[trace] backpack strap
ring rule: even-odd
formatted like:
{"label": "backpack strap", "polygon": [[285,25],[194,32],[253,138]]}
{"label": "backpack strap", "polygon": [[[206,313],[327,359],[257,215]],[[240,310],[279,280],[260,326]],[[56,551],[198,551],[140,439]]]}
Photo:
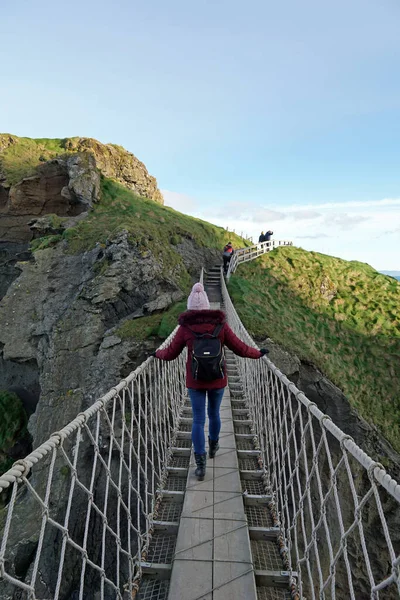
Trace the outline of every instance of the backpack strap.
{"label": "backpack strap", "polygon": [[224,325],[224,323],[220,323],[215,329],[213,332],[212,336],[217,338],[222,329]]}

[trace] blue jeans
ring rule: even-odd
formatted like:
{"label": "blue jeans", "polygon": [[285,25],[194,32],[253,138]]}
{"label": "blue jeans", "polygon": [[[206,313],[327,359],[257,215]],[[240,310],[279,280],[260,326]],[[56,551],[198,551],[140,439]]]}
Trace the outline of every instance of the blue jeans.
{"label": "blue jeans", "polygon": [[209,438],[214,441],[218,440],[221,427],[220,410],[220,406],[225,388],[209,390],[198,390],[190,388],[188,390],[192,406],[193,415],[192,438],[195,453],[201,454],[205,454],[205,437],[204,433],[205,419],[205,407],[206,393],[208,396]]}

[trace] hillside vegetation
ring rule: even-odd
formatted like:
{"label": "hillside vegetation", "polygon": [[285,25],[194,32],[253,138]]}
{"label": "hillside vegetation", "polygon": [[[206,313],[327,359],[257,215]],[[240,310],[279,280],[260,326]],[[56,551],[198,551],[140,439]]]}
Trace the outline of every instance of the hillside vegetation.
{"label": "hillside vegetation", "polygon": [[[61,139],[33,139],[29,138],[12,136],[19,141],[8,146],[2,151],[0,161],[0,171],[4,174],[6,184],[13,185],[20,181],[22,178],[31,176],[35,174],[39,164],[52,159],[67,152],[65,148],[65,141]],[[0,152],[2,149],[2,142],[6,142],[7,134],[0,134]]]}
{"label": "hillside vegetation", "polygon": [[[141,198],[117,182],[103,177],[101,182],[102,200],[86,218],[73,227],[65,230],[62,234],[46,236],[33,241],[31,247],[35,251],[57,244],[62,241],[66,242],[65,248],[67,253],[79,253],[92,248],[98,243],[105,244],[111,237],[124,230],[128,232],[130,241],[141,249],[143,253],[151,251],[165,267],[178,266],[182,263],[182,258],[176,247],[188,239],[192,240],[200,247],[222,249],[228,239],[237,247],[249,245],[248,241],[215,225],[180,213],[171,208],[163,206],[145,198]],[[182,283],[186,292],[189,281],[188,273]],[[54,216],[53,218],[59,226],[65,219]]]}
{"label": "hillside vegetation", "polygon": [[395,279],[380,274],[367,264],[354,261],[349,262],[329,256],[292,247],[282,247],[254,261],[241,265],[230,281],[229,290],[243,323],[256,339],[270,337],[303,359],[311,361],[341,389],[352,404],[365,419],[376,425],[396,449],[400,451],[400,285]]}
{"label": "hillside vegetation", "polygon": [[[188,240],[194,241],[198,247],[221,249],[230,240],[238,248],[251,243],[236,235],[210,223],[188,216],[144,198],[139,197],[115,181],[103,177],[101,183],[102,196],[101,201],[86,218],[74,227],[65,230],[62,234],[45,236],[35,240],[31,244],[32,250],[37,251],[64,242],[66,252],[75,254],[89,250],[99,243],[104,246],[108,240],[123,230],[128,232],[131,243],[137,246],[145,257],[150,250],[167,273],[174,272],[174,278],[183,292],[188,293],[192,282],[190,275],[184,265],[181,253],[178,252],[178,247]],[[134,337],[141,339],[155,336],[161,338],[167,337],[175,327],[178,314],[185,309],[185,303],[178,303],[165,312],[127,321],[119,328],[118,333],[122,338]],[[54,216],[54,226],[59,226],[65,219]],[[103,268],[108,268],[104,263]]]}

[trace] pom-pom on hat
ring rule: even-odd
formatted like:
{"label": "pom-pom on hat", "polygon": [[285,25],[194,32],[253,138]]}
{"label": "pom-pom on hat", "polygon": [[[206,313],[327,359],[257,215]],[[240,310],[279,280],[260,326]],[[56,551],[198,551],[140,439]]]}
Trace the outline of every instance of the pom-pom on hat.
{"label": "pom-pom on hat", "polygon": [[208,298],[203,286],[201,283],[196,283],[193,287],[191,292],[188,298],[187,305],[188,310],[203,310],[210,309],[210,306]]}

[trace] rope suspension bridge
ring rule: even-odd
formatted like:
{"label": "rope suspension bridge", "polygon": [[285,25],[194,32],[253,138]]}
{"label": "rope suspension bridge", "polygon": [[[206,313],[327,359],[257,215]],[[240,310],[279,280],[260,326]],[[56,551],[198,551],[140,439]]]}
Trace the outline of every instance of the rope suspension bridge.
{"label": "rope suspension bridge", "polygon": [[[374,599],[389,600],[400,597],[400,533],[394,524],[400,510],[400,487],[379,463],[373,461],[264,356],[258,361],[240,358],[226,351],[228,382],[221,408],[220,452],[207,466],[205,481],[194,479],[191,440],[192,415],[185,385],[185,351],[173,362],[162,362],[151,357],[117,385],[0,478],[0,493],[7,499],[0,513],[0,599],[38,600],[221,600],[241,598],[248,600]],[[205,274],[205,286],[213,308],[223,307],[232,330],[251,347],[256,345],[240,321],[230,298],[219,266]],[[228,276],[237,265],[275,247],[269,242],[236,252]],[[171,343],[175,330],[162,346]]]}

